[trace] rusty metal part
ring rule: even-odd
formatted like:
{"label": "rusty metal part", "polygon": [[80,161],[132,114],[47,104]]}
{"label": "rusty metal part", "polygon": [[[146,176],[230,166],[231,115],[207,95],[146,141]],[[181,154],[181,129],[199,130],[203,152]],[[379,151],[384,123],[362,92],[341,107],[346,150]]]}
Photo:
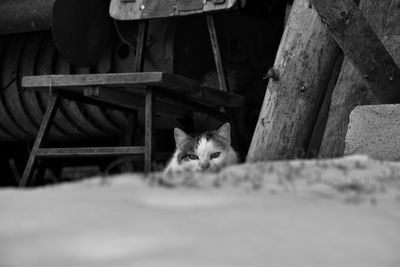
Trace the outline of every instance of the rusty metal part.
{"label": "rusty metal part", "polygon": [[51,25],[52,8],[55,1],[56,0],[2,0],[0,2],[0,34],[6,34],[28,32],[46,30],[50,29]]}

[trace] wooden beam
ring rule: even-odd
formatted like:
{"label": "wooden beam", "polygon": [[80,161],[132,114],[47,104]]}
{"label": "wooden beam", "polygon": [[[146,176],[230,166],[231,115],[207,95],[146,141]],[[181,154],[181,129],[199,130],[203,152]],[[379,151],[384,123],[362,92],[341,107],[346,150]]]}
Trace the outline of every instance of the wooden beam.
{"label": "wooden beam", "polygon": [[370,88],[379,100],[383,103],[400,103],[400,70],[377,36],[369,25],[367,21],[353,0],[311,0],[314,7],[320,16],[323,23],[327,25],[330,33],[348,58],[368,84]]}
{"label": "wooden beam", "polygon": [[[349,58],[345,57],[338,79],[333,92],[330,104],[329,114],[324,134],[318,156],[324,158],[339,157],[343,155],[345,147],[345,140],[351,111],[358,105],[378,104],[380,102],[368,87],[366,80],[362,77]],[[400,67],[400,53],[396,52],[400,48],[399,43],[395,44],[389,41],[400,35],[400,13],[398,7],[399,0],[361,0],[359,8],[370,26],[381,40],[381,41]]]}
{"label": "wooden beam", "polygon": [[161,72],[142,72],[138,73],[120,73],[98,74],[87,74],[65,75],[53,75],[31,76],[24,77],[22,81],[22,87],[33,87],[38,88],[42,87],[67,88],[82,86],[84,87],[89,86],[100,86],[100,85],[112,87],[112,86],[123,87],[141,87],[143,88],[148,85],[159,86],[163,88],[167,88],[173,91],[181,93],[189,93],[197,90],[199,86],[199,82],[182,76]]}
{"label": "wooden beam", "polygon": [[336,44],[318,18],[318,14],[311,7],[308,0],[295,0],[293,4],[286,28],[282,37],[273,68],[279,73],[279,81],[270,79],[265,96],[263,104],[247,157],[247,162],[282,159],[296,157],[305,152],[312,134],[319,107],[330,79],[339,50]]}

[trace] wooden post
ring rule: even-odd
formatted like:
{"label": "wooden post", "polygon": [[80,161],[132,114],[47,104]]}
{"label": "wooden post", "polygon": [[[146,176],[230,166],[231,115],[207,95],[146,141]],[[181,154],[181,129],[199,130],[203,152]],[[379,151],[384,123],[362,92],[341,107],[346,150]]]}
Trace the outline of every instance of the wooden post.
{"label": "wooden post", "polygon": [[[331,101],[328,119],[322,143],[319,152],[319,156],[325,158],[342,156],[345,148],[345,138],[349,121],[350,112],[358,105],[373,104],[378,104],[379,102],[374,95],[369,89],[365,79],[360,75],[358,71],[353,65],[350,58],[346,57],[340,72],[338,80],[334,89]],[[391,44],[392,37],[400,34],[400,13],[398,8],[399,0],[376,0],[372,1],[366,0],[361,0],[359,8],[375,33],[384,43],[386,48],[394,58],[396,55],[396,46]],[[371,89],[380,90],[380,87],[376,87],[372,86]],[[368,60],[372,55],[367,55]]]}
{"label": "wooden post", "polygon": [[321,106],[319,110],[317,119],[314,128],[313,133],[309,145],[307,149],[306,158],[313,158],[317,156],[320,148],[326,127],[327,120],[328,120],[330,104],[333,92],[344,60],[344,54],[341,52],[336,61],[334,69],[332,73],[331,78],[326,90]]}
{"label": "wooden post", "polygon": [[326,24],[333,37],[345,54],[363,77],[377,98],[383,103],[400,103],[400,70],[396,65],[394,61],[370,26],[353,0],[310,0],[319,14],[324,24]]}
{"label": "wooden post", "polygon": [[336,44],[322,24],[316,12],[312,8],[308,0],[295,0],[278,51],[274,65],[274,69],[278,72],[279,77],[277,81],[270,79],[256,128],[247,157],[248,162],[289,158],[305,152],[312,133],[320,104],[331,75],[339,50]]}

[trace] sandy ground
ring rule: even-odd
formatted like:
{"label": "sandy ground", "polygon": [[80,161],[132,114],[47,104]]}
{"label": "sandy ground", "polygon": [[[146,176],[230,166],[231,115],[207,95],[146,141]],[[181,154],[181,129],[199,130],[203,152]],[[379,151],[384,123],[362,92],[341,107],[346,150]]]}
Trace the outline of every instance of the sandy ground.
{"label": "sandy ground", "polygon": [[192,177],[174,183],[172,187],[152,186],[139,175],[126,175],[104,178],[93,178],[81,182],[24,190],[8,188],[0,190],[0,266],[52,266],[264,266],[400,266],[400,163],[374,161],[364,157],[355,157],[332,161],[301,161],[253,164],[231,167],[215,175]]}

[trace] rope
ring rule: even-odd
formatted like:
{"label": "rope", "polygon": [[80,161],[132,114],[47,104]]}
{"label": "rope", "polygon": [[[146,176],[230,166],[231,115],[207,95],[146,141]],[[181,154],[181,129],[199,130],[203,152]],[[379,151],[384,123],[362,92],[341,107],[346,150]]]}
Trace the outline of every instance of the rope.
{"label": "rope", "polygon": [[124,43],[130,47],[134,53],[136,53],[135,50],[136,52],[136,47],[135,47],[127,40],[126,40],[120,31],[118,25],[117,26],[117,21],[114,19],[113,18],[114,25],[116,29],[117,33],[118,34],[120,38],[123,42]]}

